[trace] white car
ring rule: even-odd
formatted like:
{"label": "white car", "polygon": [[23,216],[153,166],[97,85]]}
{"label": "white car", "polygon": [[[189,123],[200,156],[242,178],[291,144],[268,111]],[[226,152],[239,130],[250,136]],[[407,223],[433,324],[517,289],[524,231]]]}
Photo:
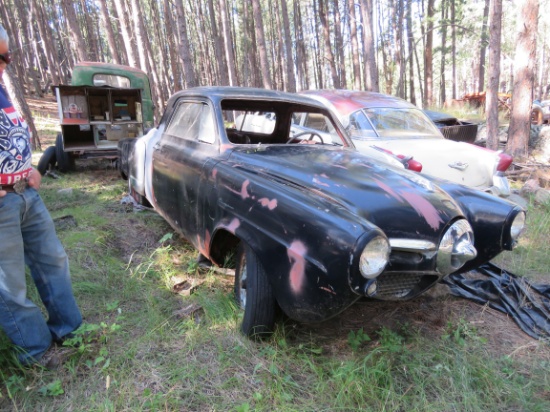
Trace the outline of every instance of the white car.
{"label": "white car", "polygon": [[[509,183],[504,173],[512,163],[513,158],[507,154],[486,149],[468,143],[451,141],[445,138],[424,112],[405,100],[380,93],[342,90],[321,90],[301,92],[306,95],[324,103],[337,116],[348,132],[358,150],[363,151],[374,146],[388,150],[394,153],[406,153],[422,164],[422,173],[462,184],[500,196],[507,196],[511,193]],[[300,120],[300,125],[308,125],[307,113]]]}

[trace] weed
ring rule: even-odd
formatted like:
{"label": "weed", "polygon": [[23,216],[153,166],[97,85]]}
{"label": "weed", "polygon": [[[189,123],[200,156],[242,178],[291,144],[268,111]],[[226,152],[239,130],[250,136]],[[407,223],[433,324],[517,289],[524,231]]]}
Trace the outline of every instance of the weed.
{"label": "weed", "polygon": [[62,386],[61,380],[57,379],[45,385],[38,389],[38,393],[45,396],[57,396],[61,395],[65,392]]}
{"label": "weed", "polygon": [[371,338],[363,331],[363,327],[357,331],[356,332],[352,330],[349,332],[348,337],[348,343],[353,351],[357,352],[360,348],[364,344],[371,341]]}

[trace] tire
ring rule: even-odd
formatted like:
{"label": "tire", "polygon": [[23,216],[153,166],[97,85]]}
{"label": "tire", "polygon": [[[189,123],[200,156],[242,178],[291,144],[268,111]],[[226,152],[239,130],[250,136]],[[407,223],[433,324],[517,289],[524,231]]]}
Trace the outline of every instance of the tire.
{"label": "tire", "polygon": [[241,327],[241,331],[247,336],[254,339],[262,339],[270,337],[273,333],[275,322],[277,305],[271,285],[263,267],[252,249],[242,240],[238,246],[235,276],[234,292],[237,303],[244,311],[244,315]]}
{"label": "tire", "polygon": [[541,108],[539,107],[533,107],[531,113],[531,123],[534,125],[542,125],[543,123],[543,113]]}
{"label": "tire", "polygon": [[54,169],[56,164],[56,146],[49,146],[43,153],[37,165],[37,169],[42,176],[43,176],[49,171]]}
{"label": "tire", "polygon": [[63,138],[61,133],[58,133],[55,146],[56,150],[56,155],[58,170],[63,173],[75,170],[75,161],[73,157],[68,153],[64,151],[63,146]]}

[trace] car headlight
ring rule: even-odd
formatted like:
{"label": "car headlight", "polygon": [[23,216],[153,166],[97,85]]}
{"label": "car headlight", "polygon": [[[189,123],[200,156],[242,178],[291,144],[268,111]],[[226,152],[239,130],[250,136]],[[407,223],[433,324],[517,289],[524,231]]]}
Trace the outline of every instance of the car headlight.
{"label": "car headlight", "polygon": [[466,219],[460,219],[453,223],[447,230],[443,236],[439,246],[437,258],[437,269],[440,274],[447,275],[461,268],[466,262],[475,258],[477,254],[474,244],[474,238],[473,231],[469,223]]}
{"label": "car headlight", "polygon": [[371,239],[367,245],[364,248],[361,254],[359,262],[359,269],[362,276],[367,279],[372,279],[378,276],[384,269],[389,261],[390,247],[388,240],[384,236],[378,235]]}
{"label": "car headlight", "polygon": [[515,217],[512,223],[510,230],[510,235],[512,239],[513,242],[516,242],[519,237],[525,228],[526,215],[525,212],[521,211]]}

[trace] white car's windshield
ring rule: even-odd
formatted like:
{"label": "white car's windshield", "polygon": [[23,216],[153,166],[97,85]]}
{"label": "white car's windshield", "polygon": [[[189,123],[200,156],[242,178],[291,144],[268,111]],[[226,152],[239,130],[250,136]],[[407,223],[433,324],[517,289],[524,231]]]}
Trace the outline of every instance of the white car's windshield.
{"label": "white car's windshield", "polygon": [[387,138],[397,139],[406,138],[443,138],[437,128],[421,110],[415,109],[379,108],[373,108],[371,109],[361,109],[350,115],[349,124],[347,130],[352,138],[374,139]]}

